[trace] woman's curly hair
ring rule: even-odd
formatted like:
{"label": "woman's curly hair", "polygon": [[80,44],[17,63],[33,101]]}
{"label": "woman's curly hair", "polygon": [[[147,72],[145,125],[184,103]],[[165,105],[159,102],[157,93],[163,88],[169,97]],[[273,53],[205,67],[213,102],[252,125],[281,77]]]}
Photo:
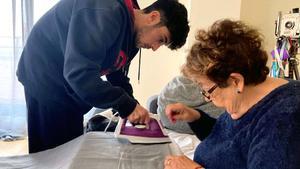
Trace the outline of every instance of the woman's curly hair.
{"label": "woman's curly hair", "polygon": [[231,73],[239,73],[245,78],[245,85],[258,84],[264,81],[269,73],[269,69],[266,65],[268,57],[266,51],[263,49],[262,44],[263,39],[261,34],[256,30],[239,21],[234,21],[227,19],[223,20],[220,20],[216,22],[210,27],[208,31],[203,30],[199,30],[196,38],[196,42],[191,49],[182,70],[184,75],[193,78],[200,74],[205,75],[212,81],[219,85],[221,87],[226,87],[228,78]]}

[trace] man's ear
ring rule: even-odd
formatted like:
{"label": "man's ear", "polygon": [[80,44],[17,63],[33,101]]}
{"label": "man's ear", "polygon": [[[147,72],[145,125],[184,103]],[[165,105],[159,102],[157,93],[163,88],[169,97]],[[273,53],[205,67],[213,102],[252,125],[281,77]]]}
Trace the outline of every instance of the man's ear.
{"label": "man's ear", "polygon": [[156,24],[160,23],[160,12],[158,11],[151,11],[151,12],[146,15],[148,15],[147,20],[147,24],[150,26],[156,25]]}
{"label": "man's ear", "polygon": [[244,77],[239,73],[231,73],[230,75],[230,79],[232,79],[231,83],[235,86],[233,87],[236,87],[237,91],[242,92],[244,87]]}

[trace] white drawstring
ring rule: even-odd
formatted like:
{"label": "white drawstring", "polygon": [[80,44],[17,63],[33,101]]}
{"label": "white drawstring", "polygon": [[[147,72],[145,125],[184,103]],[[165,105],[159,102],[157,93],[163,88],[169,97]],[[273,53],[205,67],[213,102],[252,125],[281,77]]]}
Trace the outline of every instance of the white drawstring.
{"label": "white drawstring", "polygon": [[109,122],[104,131],[106,134],[108,127],[109,127],[111,123],[113,118],[119,113],[117,112],[113,114],[113,117],[111,117]]}

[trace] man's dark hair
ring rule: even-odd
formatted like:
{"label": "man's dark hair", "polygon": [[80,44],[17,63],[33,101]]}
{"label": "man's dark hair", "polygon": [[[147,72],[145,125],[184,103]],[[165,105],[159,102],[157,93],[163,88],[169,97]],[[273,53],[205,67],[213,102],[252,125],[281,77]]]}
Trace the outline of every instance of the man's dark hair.
{"label": "man's dark hair", "polygon": [[179,0],[158,0],[143,10],[144,13],[149,13],[153,11],[159,11],[161,16],[161,20],[160,25],[163,25],[167,27],[170,33],[170,42],[168,46],[171,50],[177,49],[181,47],[185,44],[188,33],[190,28],[189,27],[187,17],[187,9],[182,4],[177,1]]}

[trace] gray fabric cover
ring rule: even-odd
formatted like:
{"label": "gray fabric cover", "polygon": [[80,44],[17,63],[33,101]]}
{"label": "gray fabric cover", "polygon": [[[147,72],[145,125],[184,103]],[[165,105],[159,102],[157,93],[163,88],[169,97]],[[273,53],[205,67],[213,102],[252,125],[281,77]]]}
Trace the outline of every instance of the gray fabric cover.
{"label": "gray fabric cover", "polygon": [[193,134],[193,132],[187,123],[188,122],[178,121],[174,124],[173,124],[168,120],[165,114],[165,108],[168,104],[180,102],[186,104],[187,106],[196,108],[201,110],[213,117],[218,118],[220,114],[224,112],[224,109],[218,108],[211,103],[206,102],[203,96],[202,96],[200,87],[196,84],[190,80],[185,77],[181,76],[177,76],[170,81],[163,89],[158,97],[158,105],[157,112],[161,119],[163,126],[169,129],[182,133],[186,133]]}
{"label": "gray fabric cover", "polygon": [[0,157],[0,169],[142,169],[163,169],[164,158],[168,155],[180,155],[182,154],[179,148],[175,143],[157,144],[132,144],[127,141],[128,140],[115,138],[114,133],[90,132],[55,148],[40,152],[22,156]]}

